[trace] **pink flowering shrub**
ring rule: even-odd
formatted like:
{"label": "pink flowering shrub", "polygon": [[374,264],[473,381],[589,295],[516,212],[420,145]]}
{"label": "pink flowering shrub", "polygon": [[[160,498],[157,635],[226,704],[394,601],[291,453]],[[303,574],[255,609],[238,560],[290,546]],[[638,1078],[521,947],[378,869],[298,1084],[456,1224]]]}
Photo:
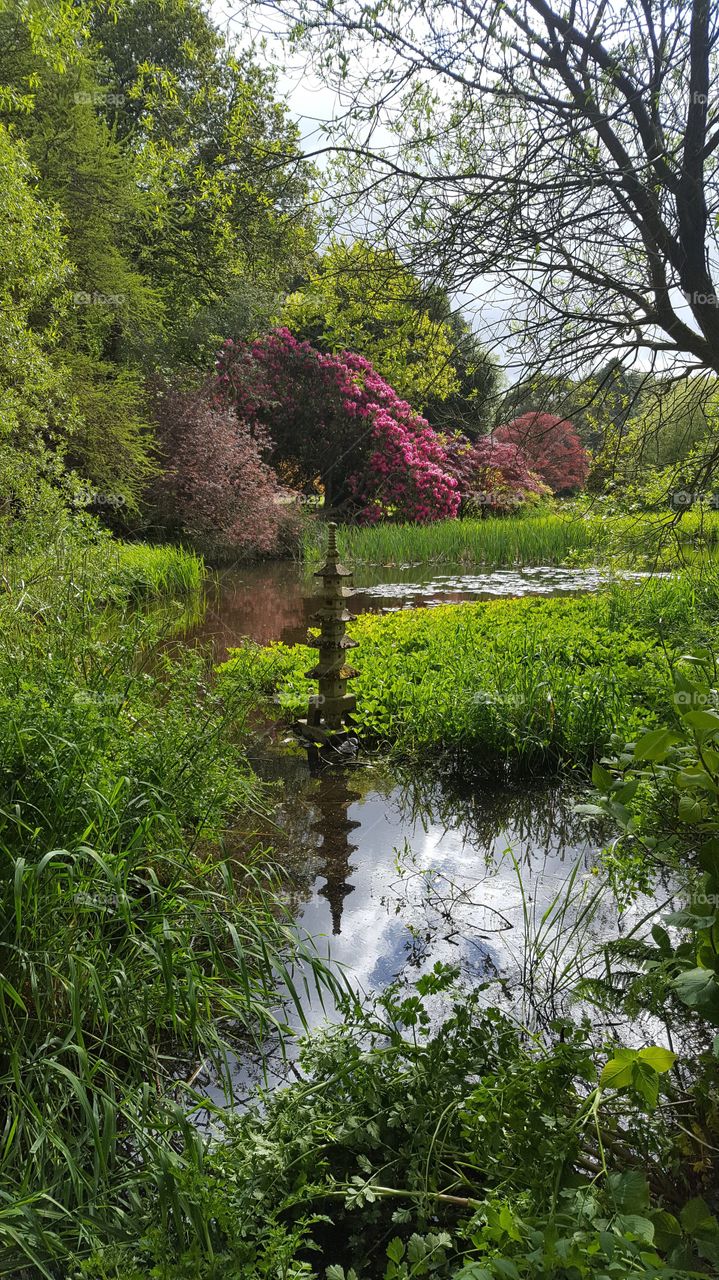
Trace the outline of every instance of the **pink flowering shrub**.
{"label": "pink flowering shrub", "polygon": [[456,515],[461,501],[457,481],[445,468],[441,441],[425,421],[384,381],[368,361],[355,353],[325,354],[293,337],[287,329],[278,329],[248,345],[226,341],[216,360],[215,394],[218,404],[231,405],[239,417],[253,424],[253,430],[266,429],[273,443],[273,460],[297,467],[309,485],[315,476],[320,476],[327,506],[351,505],[365,522],[388,517],[421,522]]}
{"label": "pink flowering shrub", "polygon": [[527,503],[551,492],[532,469],[522,450],[515,444],[499,441],[491,434],[473,442],[458,432],[444,440],[445,464],[457,480],[461,496],[463,512],[467,514],[478,511],[497,514],[510,512]]}
{"label": "pink flowering shrub", "polygon": [[290,495],[281,487],[273,469],[262,459],[270,444],[264,429],[255,423],[252,428],[229,408],[220,408],[211,396],[202,391],[186,393],[164,390],[158,396],[156,415],[159,445],[166,459],[164,472],[158,480],[153,502],[159,519],[172,534],[186,537],[201,550],[215,558],[277,554],[299,536],[299,512]]}

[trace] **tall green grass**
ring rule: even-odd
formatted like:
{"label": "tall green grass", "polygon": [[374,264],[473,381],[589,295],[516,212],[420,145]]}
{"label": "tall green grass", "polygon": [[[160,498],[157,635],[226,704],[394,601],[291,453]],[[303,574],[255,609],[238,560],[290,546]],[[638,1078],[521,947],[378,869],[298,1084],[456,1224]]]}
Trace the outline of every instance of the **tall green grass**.
{"label": "tall green grass", "polygon": [[34,553],[0,556],[0,574],[5,594],[22,595],[31,584],[46,582],[52,570],[60,582],[74,583],[77,590],[87,592],[95,604],[108,601],[120,603],[153,598],[185,597],[199,594],[206,576],[204,561],[192,551],[171,545],[153,546],[141,543],[122,543],[95,531],[87,538],[77,537],[72,530],[56,540],[50,541]]}
{"label": "tall green grass", "polygon": [[[440,521],[429,525],[383,524],[372,527],[343,526],[338,537],[341,555],[350,563],[387,565],[448,563],[502,567],[521,565],[555,565],[599,562],[612,558],[635,567],[681,563],[692,559],[703,550],[713,550],[719,542],[719,513],[687,513],[675,527],[665,515],[607,516],[581,515],[571,511],[528,516]],[[307,565],[314,567],[322,558],[326,539],[322,523],[316,521],[305,533],[304,554]]]}
{"label": "tall green grass", "polygon": [[[283,1026],[286,1016],[278,989],[302,1011],[288,965],[298,948],[288,919],[279,904],[272,867],[262,847],[248,849],[242,861],[224,857],[224,832],[234,812],[263,808],[262,793],[242,753],[242,730],[249,703],[240,693],[221,702],[211,688],[205,659],[195,651],[173,659],[163,646],[164,632],[156,617],[126,609],[116,589],[118,565],[132,583],[174,583],[173,556],[119,551],[101,562],[65,542],[47,548],[44,565],[10,567],[0,599],[0,1276],[65,1276],[74,1260],[110,1239],[132,1238],[139,1210],[153,1200],[177,1239],[206,1240],[207,1225],[184,1187],[202,1174],[204,1151],[191,1117],[200,1102],[192,1083],[202,1065],[229,1090],[231,1052]],[[319,985],[329,978],[312,954],[302,956]]]}
{"label": "tall green grass", "polygon": [[[596,596],[546,600],[530,598],[360,616],[349,628],[360,647],[355,651],[359,676],[352,684],[358,700],[357,725],[365,740],[411,760],[428,760],[456,771],[498,776],[587,768],[619,732],[626,740],[665,711],[671,653],[710,642],[719,618],[719,574],[715,571],[648,581],[641,585],[620,584]],[[306,707],[310,686],[304,674],[312,662],[309,648],[277,644],[263,650],[251,646],[235,651],[223,669],[223,681],[260,699],[275,692],[290,715]]]}

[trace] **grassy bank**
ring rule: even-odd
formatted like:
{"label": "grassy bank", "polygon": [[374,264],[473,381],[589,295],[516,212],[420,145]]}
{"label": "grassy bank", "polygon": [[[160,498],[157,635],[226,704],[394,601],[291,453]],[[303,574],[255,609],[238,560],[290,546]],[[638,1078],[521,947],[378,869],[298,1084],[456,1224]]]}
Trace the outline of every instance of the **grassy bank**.
{"label": "grassy bank", "polygon": [[[339,547],[344,559],[354,564],[454,563],[506,567],[517,565],[554,565],[601,562],[611,558],[635,568],[643,564],[675,564],[694,559],[703,549],[713,551],[719,542],[719,513],[687,513],[673,529],[666,515],[609,516],[583,515],[570,511],[531,516],[441,521],[429,525],[385,524],[367,528],[346,526],[339,529]],[[306,533],[304,545],[305,561],[314,568],[321,559],[325,543],[322,523],[315,523]]]}
{"label": "grassy bank", "polygon": [[154,546],[142,543],[120,543],[94,528],[84,537],[70,529],[31,553],[0,556],[0,570],[5,597],[20,600],[28,587],[33,592],[55,574],[59,589],[86,591],[96,605],[109,602],[121,604],[137,600],[180,598],[198,594],[207,575],[203,559],[190,550],[170,545]]}
{"label": "grassy bank", "polygon": [[[548,600],[529,599],[450,606],[360,617],[349,629],[361,646],[354,652],[360,675],[352,684],[358,699],[357,725],[367,742],[412,759],[431,759],[458,769],[498,775],[587,766],[617,731],[629,737],[653,719],[667,693],[670,652],[707,642],[719,616],[719,579],[717,575],[685,576],[638,585],[618,585],[598,596]],[[263,649],[250,646],[236,651],[222,670],[224,685],[230,692],[262,698],[275,695],[289,716],[305,708],[310,686],[304,675],[315,659],[309,647],[276,645]]]}
{"label": "grassy bank", "polygon": [[219,1082],[229,1085],[230,1051],[276,1028],[284,1016],[277,988],[293,989],[283,964],[297,944],[275,894],[275,877],[262,848],[229,865],[223,855],[223,833],[234,813],[263,805],[262,795],[242,752],[242,726],[248,703],[239,695],[220,703],[210,686],[203,658],[192,652],[173,660],[164,649],[165,631],[155,616],[123,607],[123,599],[197,585],[200,563],[183,553],[149,548],[89,547],[64,539],[48,547],[43,565],[13,564],[0,600],[0,1276],[62,1276],[98,1242],[132,1237],[142,1207],[153,1202],[178,1239],[206,1239],[207,1226],[181,1181],[202,1176],[204,1152],[191,1116],[199,1104],[192,1083],[203,1063]]}

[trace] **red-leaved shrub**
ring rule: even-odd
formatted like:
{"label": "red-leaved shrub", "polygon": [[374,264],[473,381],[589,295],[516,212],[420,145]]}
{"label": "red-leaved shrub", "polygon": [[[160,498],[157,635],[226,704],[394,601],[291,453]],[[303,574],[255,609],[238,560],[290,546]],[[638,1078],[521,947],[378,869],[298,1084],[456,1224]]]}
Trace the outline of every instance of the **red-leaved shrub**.
{"label": "red-leaved shrub", "polygon": [[457,480],[464,514],[486,513],[501,514],[511,512],[526,503],[550,492],[548,488],[531,469],[523,452],[517,445],[498,441],[490,435],[473,442],[462,434],[457,433],[443,440],[445,465]]}
{"label": "red-leaved shrub", "polygon": [[547,413],[529,412],[494,430],[493,436],[496,441],[516,445],[521,449],[531,467],[555,494],[570,492],[584,487],[590,467],[590,456],[583,446],[571,422]]}

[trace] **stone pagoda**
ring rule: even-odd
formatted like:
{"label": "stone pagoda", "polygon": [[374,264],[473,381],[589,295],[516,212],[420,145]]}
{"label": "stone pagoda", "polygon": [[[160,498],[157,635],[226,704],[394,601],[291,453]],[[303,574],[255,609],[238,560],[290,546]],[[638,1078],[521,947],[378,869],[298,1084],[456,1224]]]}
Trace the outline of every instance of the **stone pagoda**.
{"label": "stone pagoda", "polygon": [[347,653],[358,644],[346,634],[346,624],[354,618],[345,605],[346,590],[344,580],[351,577],[351,572],[340,563],[336,543],[336,523],[330,523],[326,564],[314,575],[322,579],[322,586],[319,610],[311,616],[310,622],[319,624],[320,636],[308,635],[309,646],[319,649],[318,663],[306,674],[308,679],[318,680],[319,693],[310,697],[306,720],[299,720],[297,727],[304,737],[317,744],[339,746],[350,737],[351,715],[356,705],[356,698],[347,691],[347,683],[357,675],[359,671],[347,663]]}

